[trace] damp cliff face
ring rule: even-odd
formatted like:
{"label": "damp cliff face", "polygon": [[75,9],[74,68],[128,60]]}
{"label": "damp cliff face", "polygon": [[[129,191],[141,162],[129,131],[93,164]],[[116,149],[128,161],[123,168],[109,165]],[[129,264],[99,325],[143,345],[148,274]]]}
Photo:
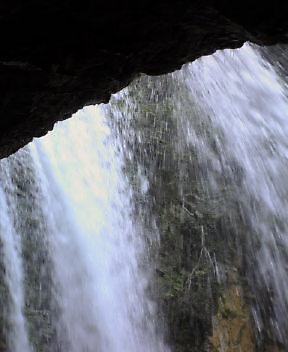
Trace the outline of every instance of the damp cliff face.
{"label": "damp cliff face", "polygon": [[47,131],[52,129],[55,122],[69,117],[78,109],[85,105],[107,102],[111,95],[127,85],[141,72],[154,75],[162,74],[180,68],[182,64],[212,53],[217,49],[238,47],[248,40],[262,45],[287,42],[288,25],[285,17],[288,5],[278,1],[257,7],[256,1],[232,3],[225,0],[217,1],[210,0],[198,1],[194,0],[168,1],[109,1],[97,2],[88,0],[78,1],[40,1],[33,0],[25,1],[15,0],[0,3],[0,29],[2,34],[0,52],[0,70],[1,74],[0,89],[0,157],[7,156],[26,144],[34,137],[44,135]]}
{"label": "damp cliff face", "polygon": [[[127,146],[125,153],[125,172],[133,189],[134,214],[137,219],[141,218],[148,230],[146,235],[150,253],[149,264],[153,271],[149,292],[158,306],[157,311],[158,325],[163,325],[166,332],[166,339],[173,352],[241,351],[250,352],[255,351],[254,334],[247,297],[248,288],[244,281],[245,274],[243,260],[244,234],[248,229],[228,208],[232,207],[237,214],[237,203],[231,182],[223,176],[219,181],[220,191],[212,197],[208,189],[208,182],[204,181],[205,173],[197,149],[185,142],[183,115],[186,111],[191,119],[201,121],[201,117],[195,108],[198,103],[191,98],[184,82],[178,79],[177,74],[171,74],[160,77],[148,77],[143,75],[120,94],[113,96],[107,108],[108,116],[115,131],[119,132],[121,144]],[[238,245],[237,235],[241,237],[241,245]],[[155,232],[159,237],[159,243],[155,238]],[[235,225],[230,224],[232,216]],[[189,107],[189,113],[185,109],[185,105]],[[207,132],[210,125],[205,125]]]}

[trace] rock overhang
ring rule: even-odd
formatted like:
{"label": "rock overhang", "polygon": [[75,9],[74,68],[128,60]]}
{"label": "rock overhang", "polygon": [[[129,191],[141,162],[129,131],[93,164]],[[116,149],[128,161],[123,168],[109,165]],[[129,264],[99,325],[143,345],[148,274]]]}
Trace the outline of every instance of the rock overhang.
{"label": "rock overhang", "polygon": [[96,104],[109,101],[110,96],[126,86],[141,73],[156,75],[167,73],[180,68],[185,63],[190,62],[202,56],[211,54],[218,49],[241,47],[245,41],[249,41],[262,45],[269,45],[288,42],[287,2],[276,0],[259,4],[258,1],[199,0],[159,1],[123,1],[61,0],[25,1],[15,0],[10,2],[6,1],[0,4],[0,28],[2,35],[0,50],[0,70],[1,74],[0,89],[0,157],[6,157],[29,142],[34,137],[43,135],[53,128],[55,122],[69,117],[80,108],[88,104]]}

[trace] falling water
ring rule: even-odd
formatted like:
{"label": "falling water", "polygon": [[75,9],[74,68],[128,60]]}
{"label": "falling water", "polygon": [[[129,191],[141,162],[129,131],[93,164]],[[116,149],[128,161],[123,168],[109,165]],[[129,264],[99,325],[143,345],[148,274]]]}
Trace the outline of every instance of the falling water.
{"label": "falling water", "polygon": [[[163,351],[164,347],[160,339],[158,340],[154,332],[153,321],[149,322],[144,320],[151,319],[152,307],[144,295],[146,280],[145,273],[140,270],[138,261],[143,253],[143,244],[139,235],[140,231],[131,219],[130,194],[128,185],[121,173],[121,156],[117,155],[109,130],[103,118],[94,106],[83,110],[66,126],[57,126],[56,131],[48,138],[39,143],[35,143],[34,152],[41,181],[47,214],[53,209],[52,213],[48,218],[50,234],[49,238],[54,265],[62,315],[63,335],[66,331],[68,347],[63,350],[76,351],[94,351],[96,346],[98,351]],[[57,185],[51,182],[51,178],[57,179]]]}
{"label": "falling water", "polygon": [[[131,86],[113,97],[111,103],[100,111],[99,107],[86,107],[68,121],[57,124],[53,132],[37,140],[0,164],[0,238],[1,312],[0,347],[6,352],[119,352],[212,351],[265,351],[268,343],[272,350],[285,350],[288,345],[288,304],[287,179],[288,133],[286,123],[288,112],[287,86],[276,70],[261,54],[258,48],[246,45],[238,50],[224,50],[185,66],[181,71],[159,78],[143,77]],[[229,343],[229,334],[221,334],[227,322],[239,332],[239,340],[244,336],[245,345]],[[224,307],[223,298],[232,297],[241,311],[236,313]]]}
{"label": "falling water", "polygon": [[[29,175],[35,185],[28,190],[24,196],[33,202],[34,208],[33,215],[40,226],[38,235],[44,237],[42,245],[46,246],[53,275],[51,285],[54,305],[44,309],[51,316],[51,320],[57,331],[56,336],[50,336],[50,321],[44,333],[51,342],[47,350],[76,352],[103,351],[168,351],[157,332],[154,322],[154,304],[147,298],[146,291],[148,280],[148,271],[141,270],[141,263],[145,258],[145,248],[141,235],[141,226],[133,221],[131,211],[129,186],[122,174],[121,156],[104,118],[96,107],[87,107],[68,123],[58,125],[52,135],[34,142],[27,151],[33,159],[25,163],[28,168],[33,166],[35,176]],[[4,203],[6,188],[1,194],[1,205],[3,210],[1,222],[5,227],[1,232],[9,290],[13,300],[13,309],[10,313],[13,329],[11,351],[29,351],[23,311],[24,305],[23,264],[21,260],[20,237],[13,231],[12,212],[19,216],[28,217],[21,210]],[[5,173],[5,177],[12,185],[15,181],[12,176]],[[13,160],[9,159],[1,166],[8,169]],[[23,154],[12,157],[23,164]],[[14,170],[19,179],[22,169]],[[39,257],[38,265],[46,259]],[[33,334],[40,334],[37,331],[30,331],[34,340]]]}
{"label": "falling water", "polygon": [[[237,345],[237,341],[229,344],[229,332],[218,346],[221,351],[230,351],[229,348],[260,349],[288,347],[288,266],[287,230],[287,117],[288,114],[287,86],[276,70],[279,67],[275,61],[275,68],[263,57],[260,50],[247,44],[239,50],[222,50],[211,56],[202,58],[165,78],[143,78],[133,88],[114,98],[112,117],[119,119],[113,109],[125,111],[120,115],[120,130],[122,120],[130,125],[130,130],[123,132],[124,141],[130,140],[131,150],[140,150],[134,160],[147,170],[150,186],[161,189],[159,192],[151,188],[150,196],[163,204],[165,197],[181,215],[176,215],[164,206],[170,215],[165,221],[171,226],[179,226],[178,237],[184,236],[184,256],[182,256],[182,263],[177,270],[177,256],[174,259],[181,287],[193,286],[193,278],[196,283],[194,289],[200,289],[195,274],[197,270],[208,276],[210,288],[201,283],[203,297],[209,289],[214,290],[213,282],[223,285],[224,293],[211,294],[209,298],[212,302],[216,295],[220,308],[207,300],[208,307],[210,304],[212,315],[220,315],[219,310],[223,304],[223,296],[230,296],[230,301],[241,295],[243,300],[239,306],[248,306],[252,317],[255,339],[246,336],[250,348]],[[154,204],[154,210],[160,218],[158,225],[163,228],[161,237],[165,247],[169,234],[161,219],[166,215]],[[197,319],[203,322],[197,327],[201,331],[201,324],[209,324],[199,313],[187,313],[192,324],[198,324]],[[196,294],[190,293],[190,303],[193,307],[193,298],[201,306],[201,302]],[[235,308],[231,315],[248,315],[243,310],[241,313]],[[236,287],[234,298],[232,299],[228,286]],[[183,301],[187,300],[187,293],[177,293]],[[173,192],[174,199],[160,192]],[[171,273],[166,274],[167,267],[160,270],[162,277]],[[174,331],[173,318],[169,323],[169,329]],[[191,230],[181,230],[181,225],[189,226]],[[215,273],[209,274],[206,267],[210,266]],[[179,183],[173,188],[173,177]],[[215,323],[211,335],[215,336],[216,326]],[[145,134],[145,128],[150,128],[150,134]],[[240,295],[241,285],[246,292]],[[230,322],[230,330],[233,331],[233,323]],[[123,101],[128,101],[123,109]],[[182,213],[178,204],[182,203]],[[236,246],[236,251],[228,247]],[[176,249],[177,237],[174,240]],[[165,316],[169,317],[169,309]],[[239,340],[243,330],[239,332]],[[163,120],[163,124],[157,118]]]}
{"label": "falling water", "polygon": [[[259,333],[264,328],[260,311],[271,309],[269,320],[270,327],[281,342],[287,347],[288,315],[288,265],[287,261],[288,249],[288,226],[287,217],[288,211],[287,194],[288,190],[286,182],[288,174],[287,162],[288,154],[288,110],[287,87],[275,70],[261,55],[257,49],[246,44],[242,49],[234,51],[226,50],[204,58],[186,67],[181,76],[187,83],[193,96],[197,98],[203,123],[209,131],[193,127],[193,122],[186,130],[187,142],[195,145],[202,160],[209,171],[210,186],[217,189],[217,176],[230,178],[236,191],[234,195],[240,204],[240,208],[251,226],[251,232],[247,234],[248,244],[246,258],[257,296],[253,314]],[[266,293],[270,296],[268,302],[263,298]],[[213,135],[213,144],[208,133]]]}
{"label": "falling water", "polygon": [[21,256],[21,251],[20,244],[21,240],[19,234],[16,232],[13,221],[13,217],[15,196],[15,188],[10,179],[10,176],[8,170],[8,166],[6,162],[2,162],[0,169],[1,176],[0,201],[0,206],[1,210],[0,217],[0,233],[3,255],[3,262],[5,269],[5,281],[10,295],[8,324],[9,324],[8,344],[12,351],[19,352],[29,352],[30,350],[27,334],[26,324],[23,312],[24,308],[24,296],[23,273],[23,266]]}

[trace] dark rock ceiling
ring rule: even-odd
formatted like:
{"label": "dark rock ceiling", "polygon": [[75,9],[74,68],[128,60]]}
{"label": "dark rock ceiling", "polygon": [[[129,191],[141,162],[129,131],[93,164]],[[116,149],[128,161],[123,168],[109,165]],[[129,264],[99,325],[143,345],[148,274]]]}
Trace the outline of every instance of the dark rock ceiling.
{"label": "dark rock ceiling", "polygon": [[106,0],[97,1],[87,0],[78,1],[60,0],[2,0],[0,4],[0,31],[1,35],[0,50],[0,157],[7,156],[26,144],[34,137],[43,135],[53,128],[54,122],[68,118],[83,105],[107,102],[111,94],[126,86],[140,73],[158,75],[178,69],[185,63],[212,53],[218,49],[240,47],[246,40],[262,45],[288,42],[287,1],[260,2],[256,1],[201,0],[148,1]]}

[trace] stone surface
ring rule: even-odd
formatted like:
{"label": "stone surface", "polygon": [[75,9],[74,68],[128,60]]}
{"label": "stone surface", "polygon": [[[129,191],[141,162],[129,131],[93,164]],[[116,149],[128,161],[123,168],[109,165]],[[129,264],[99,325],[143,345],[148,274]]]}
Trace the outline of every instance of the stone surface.
{"label": "stone surface", "polygon": [[239,47],[248,40],[262,45],[287,42],[288,24],[286,19],[288,3],[276,0],[260,5],[255,0],[234,2],[226,0],[189,0],[119,1],[113,0],[100,2],[89,0],[76,1],[70,0],[13,0],[0,2],[0,29],[1,35],[0,58],[0,157],[7,156],[26,144],[34,137],[43,135],[53,128],[54,122],[67,118],[84,105],[107,102],[111,94],[126,86],[141,72],[153,75],[162,74],[180,68],[182,64],[211,53],[218,49]]}

